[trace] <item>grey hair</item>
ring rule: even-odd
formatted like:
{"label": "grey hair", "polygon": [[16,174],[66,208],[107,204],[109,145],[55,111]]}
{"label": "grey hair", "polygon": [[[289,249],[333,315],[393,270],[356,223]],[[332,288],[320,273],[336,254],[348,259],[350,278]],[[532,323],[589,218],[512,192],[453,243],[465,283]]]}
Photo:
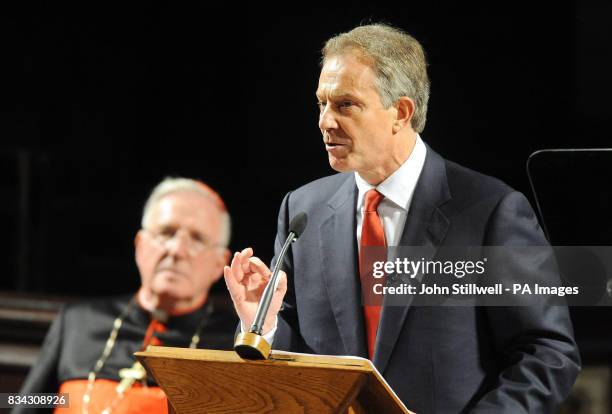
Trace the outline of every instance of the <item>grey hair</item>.
{"label": "grey hair", "polygon": [[411,121],[411,125],[416,132],[421,133],[425,127],[428,101],[430,92],[430,84],[427,72],[427,65],[424,50],[418,41],[408,34],[397,28],[381,23],[356,27],[348,32],[337,35],[329,39],[325,44],[322,50],[322,65],[330,57],[352,52],[357,52],[374,69],[376,76],[376,84],[383,106],[388,108],[398,101],[400,97],[406,96],[414,100],[416,108]]}
{"label": "grey hair", "polygon": [[231,236],[231,218],[220,196],[212,188],[200,181],[187,178],[177,177],[166,177],[153,189],[144,206],[141,222],[142,228],[146,228],[148,223],[152,208],[160,199],[169,194],[177,192],[194,192],[212,201],[219,210],[222,222],[222,231],[220,245],[226,248],[229,244]]}

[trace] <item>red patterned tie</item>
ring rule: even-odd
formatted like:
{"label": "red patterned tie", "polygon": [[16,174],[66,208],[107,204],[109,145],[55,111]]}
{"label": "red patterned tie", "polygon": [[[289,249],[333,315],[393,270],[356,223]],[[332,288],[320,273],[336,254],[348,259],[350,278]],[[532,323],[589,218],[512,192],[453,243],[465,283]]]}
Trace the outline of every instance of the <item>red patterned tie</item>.
{"label": "red patterned tie", "polygon": [[[375,300],[371,291],[374,281],[372,272],[373,262],[386,260],[385,239],[384,231],[381,220],[378,214],[377,209],[378,205],[385,197],[375,189],[372,189],[365,193],[365,205],[362,224],[360,246],[360,270],[362,285],[362,293],[364,300],[364,313],[369,357],[373,360],[375,341],[381,312],[381,308],[380,304],[372,304]],[[378,284],[382,281],[384,286],[384,278],[376,281]],[[364,246],[370,246],[369,249]],[[382,298],[376,298],[380,301]]]}

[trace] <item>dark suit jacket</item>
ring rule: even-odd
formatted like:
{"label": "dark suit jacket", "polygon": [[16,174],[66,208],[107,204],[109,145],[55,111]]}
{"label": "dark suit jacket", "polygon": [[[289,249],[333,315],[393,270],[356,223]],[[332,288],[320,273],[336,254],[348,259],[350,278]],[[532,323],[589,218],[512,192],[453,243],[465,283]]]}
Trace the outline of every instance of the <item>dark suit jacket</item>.
{"label": "dark suit jacket", "polygon": [[[408,306],[383,308],[375,349],[373,362],[408,408],[419,413],[489,412],[494,413],[550,413],[569,393],[580,367],[580,361],[566,307],[541,304],[520,307],[475,307]],[[355,210],[357,191],[353,173],[342,173],[314,181],[286,195],[280,210],[276,243],[277,254],[285,239],[290,218],[304,210],[308,215],[308,226],[285,258],[284,268],[288,276],[288,288],[273,345],[275,349],[321,354],[367,356],[357,259]],[[498,180],[475,172],[445,160],[428,147],[427,157],[412,199],[400,245],[429,247],[429,259],[434,257],[440,246],[527,246],[548,244],[525,197]],[[557,274],[543,274],[539,278],[557,279]]]}

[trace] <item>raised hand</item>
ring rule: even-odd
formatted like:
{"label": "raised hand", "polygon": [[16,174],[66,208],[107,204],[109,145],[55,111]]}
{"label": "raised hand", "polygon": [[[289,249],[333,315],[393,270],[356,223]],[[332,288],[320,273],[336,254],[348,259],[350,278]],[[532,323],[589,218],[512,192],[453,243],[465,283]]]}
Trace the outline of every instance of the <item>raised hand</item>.
{"label": "raised hand", "polygon": [[[224,278],[234,304],[235,308],[244,328],[249,329],[254,319],[259,301],[271,276],[271,271],[263,261],[253,255],[253,248],[246,248],[240,252],[236,252],[229,266],[224,266]],[[272,301],[264,322],[262,333],[266,334],[274,327],[275,318],[279,311],[287,288],[286,274],[281,270],[278,284],[274,293]]]}

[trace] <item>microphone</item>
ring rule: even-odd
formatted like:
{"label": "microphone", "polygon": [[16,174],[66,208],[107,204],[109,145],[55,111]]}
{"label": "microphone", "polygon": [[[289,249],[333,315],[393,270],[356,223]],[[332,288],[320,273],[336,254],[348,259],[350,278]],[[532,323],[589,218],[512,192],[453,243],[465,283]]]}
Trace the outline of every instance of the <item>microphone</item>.
{"label": "microphone", "polygon": [[240,333],[236,338],[234,349],[241,358],[248,359],[268,359],[271,349],[271,345],[263,338],[262,333],[263,326],[275,291],[279,281],[279,276],[284,257],[291,243],[295,242],[302,234],[307,224],[307,214],[304,212],[299,212],[290,222],[288,235],[275,264],[270,278],[267,285],[264,290],[257,309],[254,320],[248,333]]}

